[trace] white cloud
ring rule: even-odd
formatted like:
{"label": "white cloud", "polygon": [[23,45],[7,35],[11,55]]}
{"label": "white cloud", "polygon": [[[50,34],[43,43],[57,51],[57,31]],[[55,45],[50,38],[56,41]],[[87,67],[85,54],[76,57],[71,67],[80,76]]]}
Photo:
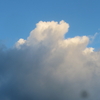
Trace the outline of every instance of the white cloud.
{"label": "white cloud", "polygon": [[22,39],[23,38],[19,39],[14,48],[7,51],[1,51],[0,54],[0,81],[1,79],[0,86],[0,94],[1,92],[0,99],[3,100],[8,100],[6,99],[13,100],[62,100],[83,100],[81,99],[85,98],[88,100],[92,100],[100,98],[99,93],[100,88],[99,87],[100,81],[99,76],[100,78],[100,52],[95,52],[93,47],[88,48],[87,46],[89,43],[89,37],[85,36],[79,37],[81,36],[77,36],[72,38],[64,39],[64,33],[65,35],[67,31],[68,33],[69,25],[69,24],[63,21],[59,22],[53,22],[55,21],[48,22],[44,22],[40,21],[40,22],[36,24],[36,29],[32,30],[29,36],[26,40]]}
{"label": "white cloud", "polygon": [[20,46],[24,44],[25,44],[26,40],[25,40],[21,38],[22,39],[19,39],[15,45],[15,47],[19,48],[20,50]]}
{"label": "white cloud", "polygon": [[36,45],[41,42],[45,44],[46,44],[46,41],[48,46],[48,43],[54,44],[53,43],[63,39],[64,38],[64,34],[68,31],[69,26],[66,22],[62,21],[60,21],[60,23],[52,21],[53,22],[44,22],[40,21],[40,22],[36,24],[36,28],[32,31],[31,32],[29,37],[27,38],[26,45],[35,45],[36,43]]}
{"label": "white cloud", "polygon": [[86,48],[84,51],[84,53],[87,53],[85,54],[90,53],[94,51],[94,48],[90,47],[92,48]]}

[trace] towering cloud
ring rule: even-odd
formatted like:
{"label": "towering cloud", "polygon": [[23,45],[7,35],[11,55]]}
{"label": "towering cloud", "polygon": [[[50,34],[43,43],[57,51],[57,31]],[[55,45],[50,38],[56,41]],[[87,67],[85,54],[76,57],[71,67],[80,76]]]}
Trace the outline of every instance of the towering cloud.
{"label": "towering cloud", "polygon": [[82,99],[91,100],[99,100],[100,98],[100,94],[99,96],[100,90],[100,52],[95,52],[93,47],[90,48],[86,46],[89,44],[89,38],[86,36],[81,36],[83,37],[78,36],[71,38],[64,39],[64,35],[68,32],[69,26],[70,25],[63,21],[57,22],[52,21],[50,22],[46,22],[40,21],[40,22],[36,24],[36,29],[32,30],[28,38],[25,40],[21,38],[15,43],[14,47],[7,50],[5,51],[1,46],[0,53],[0,100],[84,100]]}

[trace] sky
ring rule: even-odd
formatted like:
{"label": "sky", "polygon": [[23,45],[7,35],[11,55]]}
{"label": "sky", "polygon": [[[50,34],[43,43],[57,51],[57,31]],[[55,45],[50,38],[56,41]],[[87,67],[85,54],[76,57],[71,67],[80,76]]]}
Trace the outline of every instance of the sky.
{"label": "sky", "polygon": [[100,19],[99,10],[100,10],[99,6],[100,0],[82,0],[84,1],[76,0],[57,0],[53,1],[45,0],[38,1],[40,0],[15,0],[17,1],[12,0],[8,1],[9,0],[2,0],[0,3],[0,62],[0,100],[100,100],[100,52],[99,45],[100,35],[99,30],[100,32],[99,17]]}
{"label": "sky", "polygon": [[[36,23],[37,23],[40,21],[59,21],[63,20],[70,24],[70,28],[68,34],[67,33],[66,38],[70,37],[86,35],[89,36],[94,36],[95,33],[99,33],[100,29],[100,25],[99,21],[100,17],[99,11],[100,9],[99,5],[100,1],[98,0],[76,0],[15,0],[17,1],[11,0],[0,0],[0,40],[8,47],[12,47],[16,41],[20,38],[22,38],[26,39],[31,31],[35,28]],[[100,35],[98,34],[95,41],[91,44],[89,45],[99,49],[99,41]]]}

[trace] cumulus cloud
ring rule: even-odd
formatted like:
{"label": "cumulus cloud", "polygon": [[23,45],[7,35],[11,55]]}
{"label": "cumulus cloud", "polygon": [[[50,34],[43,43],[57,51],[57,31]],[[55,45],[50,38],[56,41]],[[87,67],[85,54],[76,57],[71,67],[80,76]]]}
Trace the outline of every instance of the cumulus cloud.
{"label": "cumulus cloud", "polygon": [[64,21],[56,22],[55,21],[47,22],[40,21],[40,22],[36,24],[36,28],[30,32],[30,33],[29,37],[25,40],[21,38],[16,42],[14,47],[7,50],[0,49],[0,100],[81,100],[85,99],[90,100],[99,100],[100,98],[99,91],[100,93],[100,78],[99,80],[100,74],[100,52],[92,51],[95,49],[91,47],[90,48],[86,46],[89,44],[89,37],[85,36],[80,37],[80,36],[65,39],[64,36],[68,31],[69,27],[69,24]]}

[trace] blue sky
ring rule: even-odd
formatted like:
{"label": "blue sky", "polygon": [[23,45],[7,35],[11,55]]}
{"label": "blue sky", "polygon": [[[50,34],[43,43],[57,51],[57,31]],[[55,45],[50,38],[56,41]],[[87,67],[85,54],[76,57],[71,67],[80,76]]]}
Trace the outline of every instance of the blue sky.
{"label": "blue sky", "polygon": [[54,20],[55,21],[59,21],[63,20],[70,24],[70,28],[68,34],[67,33],[66,38],[70,37],[87,35],[88,36],[92,36],[97,32],[98,34],[95,39],[94,41],[90,46],[97,48],[99,48],[99,44],[100,34],[99,35],[100,29],[100,7],[100,0],[0,0],[0,40],[9,47],[11,47],[19,38],[23,38],[26,39],[29,35],[30,31],[34,29],[37,22],[38,23],[40,21],[50,21]]}

